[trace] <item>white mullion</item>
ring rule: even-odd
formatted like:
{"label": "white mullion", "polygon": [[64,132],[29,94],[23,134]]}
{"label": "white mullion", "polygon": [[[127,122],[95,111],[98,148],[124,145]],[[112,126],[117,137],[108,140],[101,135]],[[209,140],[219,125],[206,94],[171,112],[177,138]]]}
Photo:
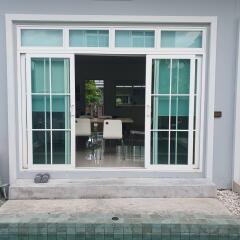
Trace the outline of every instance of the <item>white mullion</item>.
{"label": "white mullion", "polygon": [[26,104],[27,98],[26,79],[26,70],[27,72],[26,65],[26,55],[24,54],[20,54],[22,55],[19,55],[18,63],[20,64],[20,70],[19,74],[20,78],[20,85],[21,91],[19,95],[21,98],[19,101],[20,104],[21,102],[21,110],[20,115],[21,117],[22,129],[18,129],[21,131],[22,137],[22,143],[20,140],[20,148],[22,148],[22,155],[21,153],[22,159],[22,168],[26,169],[29,168],[29,160],[27,154],[28,145],[27,142],[28,137],[27,126],[27,114]]}
{"label": "white mullion", "polygon": [[148,168],[151,166],[151,150],[153,146],[151,144],[151,133],[152,135],[151,128],[151,121],[152,115],[151,117],[152,107],[152,101],[151,103],[152,97],[151,93],[152,89],[152,83],[153,79],[152,68],[152,61],[153,61],[152,57],[148,56],[146,56],[146,69],[145,82],[146,80],[145,86],[146,84],[145,93],[145,143],[145,147],[144,151],[145,155],[145,167]]}
{"label": "white mullion", "polygon": [[[64,85],[65,93],[67,88],[65,87],[69,84],[65,82],[67,78],[68,81],[67,82],[70,82],[69,81],[68,75],[68,67],[69,69],[67,62],[66,64],[66,60],[64,57],[63,62],[64,60]],[[67,105],[67,100],[65,96],[64,97],[64,104],[65,102],[64,113],[65,125],[68,124],[69,126],[69,112],[67,115],[67,108],[70,107],[68,103]],[[63,131],[65,132],[65,164],[68,162],[66,162],[68,151],[68,142],[67,144],[68,139],[66,139],[67,133],[66,135],[67,131]],[[68,58],[67,61],[69,61]],[[98,43],[99,45],[99,42]]]}
{"label": "white mullion", "polygon": [[168,136],[169,136],[168,141],[168,165],[170,165],[170,153],[171,155],[170,149],[171,141],[170,143],[171,133],[171,102],[172,96],[171,98],[172,86],[172,59],[170,59],[170,84],[169,93],[170,91],[169,100],[169,127],[168,131],[169,129]]}
{"label": "white mullion", "polygon": [[51,166],[53,163],[53,159],[51,158],[53,158],[52,154],[53,156],[52,149],[53,151],[52,134],[52,74],[51,76],[52,69],[52,65],[51,58],[47,58],[49,59],[49,84],[50,92],[49,90],[50,96],[49,94],[50,98],[50,101],[49,99],[50,105],[50,150]]}
{"label": "white mullion", "polygon": [[[196,95],[195,93],[196,99],[196,110],[195,129],[195,168],[199,168],[200,154],[200,128],[201,120],[200,122],[201,116],[201,107],[202,109],[201,100],[201,96],[202,88],[201,90],[202,68],[203,68],[202,63],[202,58],[198,57],[200,58],[195,59],[197,60],[197,82]],[[195,70],[196,72],[196,69]],[[195,101],[195,98],[194,99]]]}
{"label": "white mullion", "polygon": [[[46,131],[47,128],[46,123],[47,118],[46,115],[46,97],[48,96],[44,96],[44,119],[45,123],[44,126]],[[47,164],[47,156],[48,158],[47,153],[47,132],[45,131],[45,136],[44,135],[45,141],[45,164]],[[44,57],[44,80],[43,78],[44,84],[44,92],[46,92],[46,78],[45,80],[46,72],[46,60]]]}
{"label": "white mullion", "polygon": [[32,57],[28,56],[26,58],[26,70],[27,68],[26,75],[27,89],[26,93],[27,97],[27,132],[28,140],[27,138],[28,144],[28,158],[31,159],[31,164],[29,165],[33,165],[33,143],[32,122],[32,106],[31,81],[32,76],[31,72],[31,58]]}
{"label": "white mullion", "polygon": [[[175,121],[176,126],[176,130],[178,129],[178,105],[179,101],[178,97],[179,99],[178,94],[176,97],[176,123]],[[175,145],[175,164],[177,164],[177,152],[178,148],[177,146],[178,136],[178,132],[176,131],[175,135],[176,133],[175,140],[176,138]],[[178,58],[177,67],[177,94],[179,93],[179,84],[178,86],[179,80],[179,60]]]}
{"label": "white mullion", "polygon": [[190,87],[189,92],[190,90],[189,108],[189,124],[188,141],[188,165],[192,165],[193,163],[193,126],[194,108],[194,93],[195,87],[194,89],[195,81],[195,58],[191,58],[190,61]]}
{"label": "white mullion", "polygon": [[109,30],[108,40],[109,48],[110,50],[111,48],[111,50],[115,48],[115,29],[111,27]]}
{"label": "white mullion", "polygon": [[[154,60],[154,76],[153,80],[154,88],[154,93],[158,91],[159,87],[159,81],[156,81],[156,76],[160,75],[159,74],[159,70],[160,64],[159,60]],[[158,128],[158,97],[153,97],[154,101],[153,108],[154,106],[153,114],[154,112],[153,121],[153,129],[157,130],[156,129]],[[155,164],[157,164],[158,160],[157,158],[158,148],[158,140],[157,142],[158,136],[159,135],[155,133],[153,133],[154,138],[153,143],[153,157],[154,155],[153,162]],[[156,134],[157,135],[157,139],[156,137]]]}
{"label": "white mullion", "polygon": [[71,56],[69,59],[69,79],[70,97],[69,102],[70,100],[70,112],[67,114],[70,114],[70,155],[70,159],[71,163],[70,163],[72,167],[75,167],[75,154],[76,150],[75,143],[75,76],[75,67],[74,60],[75,62],[74,56]]}

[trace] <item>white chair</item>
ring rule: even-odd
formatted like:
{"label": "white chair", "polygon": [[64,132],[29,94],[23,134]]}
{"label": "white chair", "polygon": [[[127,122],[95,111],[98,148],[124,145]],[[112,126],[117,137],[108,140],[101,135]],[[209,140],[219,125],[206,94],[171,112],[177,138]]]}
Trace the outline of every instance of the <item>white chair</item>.
{"label": "white chair", "polygon": [[124,143],[123,139],[122,128],[122,121],[120,120],[115,120],[109,119],[111,120],[104,120],[103,127],[103,135],[101,156],[103,152],[105,144],[105,140],[121,140],[121,142],[123,154],[124,160],[125,158]]}
{"label": "white chair", "polygon": [[76,118],[75,123],[75,135],[78,136],[83,136],[90,137],[91,135],[91,120],[88,118]]}

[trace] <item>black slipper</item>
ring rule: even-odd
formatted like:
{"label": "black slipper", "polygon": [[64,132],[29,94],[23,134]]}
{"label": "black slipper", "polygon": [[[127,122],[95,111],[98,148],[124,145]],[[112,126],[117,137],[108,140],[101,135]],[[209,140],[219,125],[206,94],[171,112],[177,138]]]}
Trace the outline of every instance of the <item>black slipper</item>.
{"label": "black slipper", "polygon": [[49,173],[45,173],[42,175],[41,182],[42,183],[47,183],[48,182],[50,178],[50,174]]}
{"label": "black slipper", "polygon": [[41,183],[43,175],[41,174],[36,174],[36,176],[34,178],[34,182],[37,183]]}

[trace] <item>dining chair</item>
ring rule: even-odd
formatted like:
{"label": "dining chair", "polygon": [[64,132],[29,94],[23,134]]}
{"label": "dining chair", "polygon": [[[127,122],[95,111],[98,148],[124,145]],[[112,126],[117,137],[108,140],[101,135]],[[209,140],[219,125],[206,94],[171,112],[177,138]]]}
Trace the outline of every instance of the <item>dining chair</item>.
{"label": "dining chair", "polygon": [[109,120],[104,120],[103,127],[103,134],[102,145],[102,149],[100,159],[101,159],[105,146],[105,140],[120,140],[121,142],[123,157],[125,161],[125,156],[124,145],[122,129],[122,122],[121,120],[117,120],[107,119]]}
{"label": "dining chair", "polygon": [[83,136],[90,137],[91,135],[91,120],[88,118],[76,118],[75,123],[75,135],[78,136]]}

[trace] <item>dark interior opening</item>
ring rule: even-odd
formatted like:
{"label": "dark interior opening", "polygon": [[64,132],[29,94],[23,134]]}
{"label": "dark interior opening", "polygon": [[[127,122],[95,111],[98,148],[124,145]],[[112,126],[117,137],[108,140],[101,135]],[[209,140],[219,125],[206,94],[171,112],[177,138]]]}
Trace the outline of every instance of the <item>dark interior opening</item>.
{"label": "dark interior opening", "polygon": [[[90,56],[82,55],[75,55],[75,87],[76,109],[76,118],[90,117],[91,118],[97,118],[101,116],[109,116],[113,119],[127,118],[128,119],[132,119],[132,124],[123,124],[123,135],[125,147],[127,154],[126,159],[119,161],[122,163],[116,164],[114,162],[114,151],[112,154],[111,158],[114,164],[109,163],[105,165],[103,160],[99,161],[98,166],[125,166],[144,166],[144,157],[140,156],[141,161],[136,164],[128,163],[131,160],[130,153],[136,145],[140,145],[134,143],[134,138],[140,139],[144,149],[144,134],[140,134],[139,136],[131,135],[132,131],[143,133],[145,124],[145,82],[146,60],[145,56],[98,56],[94,55]],[[76,167],[82,167],[95,166],[97,165],[88,160],[90,158],[80,152],[86,149],[87,137],[76,137],[76,152]],[[91,104],[88,102],[95,97],[89,91],[89,84],[93,81],[94,83],[94,87],[100,88],[102,96],[101,100],[97,100],[98,104]],[[115,147],[115,144],[111,141],[110,145]],[[140,151],[144,152],[142,148]]]}

